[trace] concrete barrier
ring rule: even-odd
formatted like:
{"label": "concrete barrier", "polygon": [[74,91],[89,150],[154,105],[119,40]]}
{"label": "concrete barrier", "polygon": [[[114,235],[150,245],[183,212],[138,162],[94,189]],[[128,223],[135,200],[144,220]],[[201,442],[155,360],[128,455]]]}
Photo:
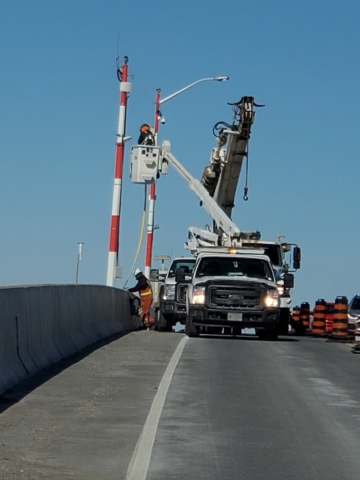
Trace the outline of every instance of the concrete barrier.
{"label": "concrete barrier", "polygon": [[140,318],[130,314],[129,297],[128,292],[115,288],[98,285],[76,285],[52,285],[0,287],[0,394],[4,392],[40,370],[86,347],[114,334],[137,329],[141,324]]}

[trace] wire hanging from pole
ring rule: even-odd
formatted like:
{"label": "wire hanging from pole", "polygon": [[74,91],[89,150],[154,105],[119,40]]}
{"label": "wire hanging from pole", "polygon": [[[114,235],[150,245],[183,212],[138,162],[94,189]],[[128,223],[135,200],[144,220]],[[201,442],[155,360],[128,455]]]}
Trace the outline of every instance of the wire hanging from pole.
{"label": "wire hanging from pole", "polygon": [[142,217],[141,228],[138,245],[133,264],[132,265],[129,275],[124,285],[123,289],[125,289],[129,280],[131,276],[134,271],[137,260],[140,252],[144,234],[146,217],[147,197],[147,186],[145,183],[144,188],[144,201],[143,212]]}

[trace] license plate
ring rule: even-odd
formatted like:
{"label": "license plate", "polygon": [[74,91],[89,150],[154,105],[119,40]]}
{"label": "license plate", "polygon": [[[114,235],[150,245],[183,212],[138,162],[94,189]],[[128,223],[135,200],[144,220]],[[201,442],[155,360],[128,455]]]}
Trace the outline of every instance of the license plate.
{"label": "license plate", "polygon": [[241,313],[228,313],[228,320],[237,321],[242,321],[243,319],[243,314]]}

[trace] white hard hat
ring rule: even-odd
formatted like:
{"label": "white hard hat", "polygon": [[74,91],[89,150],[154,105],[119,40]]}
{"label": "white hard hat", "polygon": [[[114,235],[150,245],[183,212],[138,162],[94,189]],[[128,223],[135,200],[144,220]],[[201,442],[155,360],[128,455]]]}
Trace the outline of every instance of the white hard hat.
{"label": "white hard hat", "polygon": [[134,273],[135,277],[136,276],[140,274],[142,274],[142,271],[138,268],[137,267]]}

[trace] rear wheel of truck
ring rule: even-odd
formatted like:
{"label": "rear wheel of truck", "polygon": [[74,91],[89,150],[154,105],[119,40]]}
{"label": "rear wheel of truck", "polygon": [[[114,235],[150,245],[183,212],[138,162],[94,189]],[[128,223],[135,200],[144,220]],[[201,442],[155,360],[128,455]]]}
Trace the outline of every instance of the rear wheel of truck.
{"label": "rear wheel of truck", "polygon": [[279,334],[284,335],[288,335],[289,331],[290,319],[290,309],[285,308],[281,308],[280,310],[279,321],[277,328]]}
{"label": "rear wheel of truck", "polygon": [[199,331],[197,327],[192,323],[190,315],[187,315],[186,317],[185,332],[188,337],[198,337],[199,335]]}
{"label": "rear wheel of truck", "polygon": [[158,331],[172,331],[172,327],[171,323],[168,322],[161,312],[160,308],[156,313],[155,324],[155,329]]}
{"label": "rear wheel of truck", "polygon": [[269,341],[274,341],[278,339],[278,332],[275,328],[274,330],[259,330],[258,329],[257,334],[260,340],[264,340],[266,341],[271,340]]}

